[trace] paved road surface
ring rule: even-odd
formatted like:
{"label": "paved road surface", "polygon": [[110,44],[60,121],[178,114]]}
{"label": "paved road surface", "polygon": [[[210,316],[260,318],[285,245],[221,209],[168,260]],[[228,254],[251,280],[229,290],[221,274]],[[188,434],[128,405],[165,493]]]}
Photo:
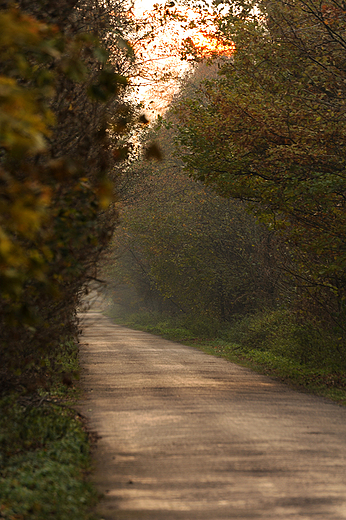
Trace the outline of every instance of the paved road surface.
{"label": "paved road surface", "polygon": [[85,315],[85,332],[82,349],[83,381],[85,397],[81,405],[83,413],[89,418],[91,428],[101,435],[95,455],[96,470],[94,480],[105,497],[98,510],[106,520],[195,520],[264,519],[287,520],[304,519],[337,520],[346,519],[346,409],[319,398],[294,391],[284,385],[223,360],[158,337],[116,326],[97,312]]}

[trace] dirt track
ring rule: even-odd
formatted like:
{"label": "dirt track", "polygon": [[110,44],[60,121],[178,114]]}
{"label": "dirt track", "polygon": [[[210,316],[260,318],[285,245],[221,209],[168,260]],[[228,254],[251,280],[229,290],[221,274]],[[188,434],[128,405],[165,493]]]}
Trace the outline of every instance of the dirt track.
{"label": "dirt track", "polygon": [[105,497],[98,509],[105,520],[195,520],[264,519],[287,520],[304,519],[337,520],[346,519],[346,409],[319,398],[294,391],[284,385],[223,360],[148,334],[116,326],[97,312],[85,315],[85,330],[81,358],[84,368],[82,380],[85,396],[80,408],[89,419],[91,428],[101,435],[95,454],[95,482]]}

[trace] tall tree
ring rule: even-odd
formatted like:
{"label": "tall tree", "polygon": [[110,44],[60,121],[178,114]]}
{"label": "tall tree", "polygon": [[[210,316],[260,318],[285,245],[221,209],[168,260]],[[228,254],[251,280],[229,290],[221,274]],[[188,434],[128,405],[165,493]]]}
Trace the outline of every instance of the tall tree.
{"label": "tall tree", "polygon": [[345,109],[346,69],[345,65],[346,7],[343,2],[310,0],[238,1],[230,3],[228,13],[220,19],[220,35],[235,42],[237,52],[221,68],[219,78],[205,83],[190,99],[182,101],[179,110],[181,123],[180,140],[185,149],[184,161],[190,174],[223,195],[249,201],[257,216],[271,228],[278,230],[285,239],[295,259],[294,273],[297,286],[303,286],[310,299],[323,303],[330,316],[341,324],[345,320],[346,280],[345,158],[346,128]]}
{"label": "tall tree", "polygon": [[[8,7],[5,1],[0,15],[0,54],[1,58],[0,137],[1,154],[0,187],[0,376],[3,387],[16,381],[39,380],[47,356],[51,358],[50,367],[54,364],[55,354],[68,335],[77,334],[76,308],[88,280],[94,276],[96,263],[111,235],[117,216],[111,203],[113,187],[110,180],[117,156],[122,156],[123,149],[117,140],[117,125],[121,119],[123,132],[129,111],[122,98],[128,81],[121,72],[125,62],[132,59],[130,48],[121,34],[121,21],[126,17],[120,3],[112,6],[112,18],[109,11],[110,5],[99,1],[31,2],[22,1],[17,8]],[[107,42],[109,27],[102,22],[119,24],[113,28],[122,44],[107,50],[99,41]],[[114,56],[118,52],[119,62],[109,60],[110,53]]]}

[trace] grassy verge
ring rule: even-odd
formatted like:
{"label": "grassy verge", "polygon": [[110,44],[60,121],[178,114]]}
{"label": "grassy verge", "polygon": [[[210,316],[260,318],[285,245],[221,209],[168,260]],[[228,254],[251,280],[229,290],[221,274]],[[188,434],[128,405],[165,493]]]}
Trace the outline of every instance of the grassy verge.
{"label": "grassy verge", "polygon": [[289,313],[281,310],[262,312],[252,316],[240,317],[231,324],[221,325],[213,321],[182,318],[178,319],[151,314],[139,314],[121,318],[108,313],[117,323],[145,331],[198,348],[209,354],[215,355],[288,383],[298,388],[333,400],[346,406],[346,353],[336,331],[326,331],[317,323],[298,324]]}
{"label": "grassy verge", "polygon": [[81,418],[72,408],[72,399],[76,392],[69,378],[71,373],[76,371],[78,365],[77,358],[77,347],[70,341],[63,349],[59,360],[60,374],[50,390],[32,395],[14,394],[3,396],[0,400],[0,518],[8,520],[46,520],[50,518],[57,520],[90,520],[94,518],[90,512],[97,499],[97,494],[86,478],[90,468],[89,443]]}

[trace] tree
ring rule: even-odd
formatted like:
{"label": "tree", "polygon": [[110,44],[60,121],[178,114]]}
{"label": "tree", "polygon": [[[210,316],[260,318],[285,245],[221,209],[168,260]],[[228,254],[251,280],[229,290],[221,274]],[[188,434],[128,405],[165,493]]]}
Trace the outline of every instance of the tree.
{"label": "tree", "polygon": [[[277,275],[275,266],[276,244],[270,233],[257,223],[255,218],[247,213],[245,205],[237,201],[222,198],[200,183],[186,177],[182,170],[182,163],[175,154],[173,124],[175,119],[171,110],[166,116],[162,125],[149,131],[149,139],[155,139],[164,153],[162,161],[150,162],[140,159],[132,165],[130,177],[136,181],[131,185],[127,184],[123,197],[125,206],[122,212],[121,225],[115,233],[113,258],[108,260],[107,277],[117,284],[113,301],[125,304],[128,312],[146,309],[180,315],[193,316],[195,320],[209,318],[219,322],[230,321],[235,314],[243,314],[257,309],[275,305],[277,294]],[[125,287],[131,285],[138,297],[131,291],[131,306],[129,306]],[[192,85],[200,73],[201,64],[196,74],[189,78],[188,84],[193,89]],[[119,299],[119,285],[122,289]]]}
{"label": "tree", "polygon": [[325,309],[340,325],[343,321],[346,292],[345,264],[346,260],[345,238],[345,130],[345,24],[346,8],[343,3],[335,1],[320,2],[315,0],[265,1],[258,2],[246,1],[232,2],[226,15],[220,21],[220,34],[235,42],[236,52],[221,68],[219,77],[213,81],[207,81],[190,99],[182,101],[178,113],[181,121],[180,142],[185,148],[184,160],[189,174],[223,195],[249,202],[258,218],[270,228],[278,231],[287,243],[294,261],[289,267],[295,277],[295,285],[304,287],[304,293],[312,300],[323,303]]}
{"label": "tree", "polygon": [[[31,380],[41,381],[48,365],[54,366],[56,354],[66,338],[77,333],[76,309],[89,279],[95,276],[96,263],[109,240],[116,221],[116,213],[111,203],[113,192],[111,180],[116,158],[123,154],[115,129],[120,118],[124,122],[128,109],[121,94],[128,84],[118,65],[109,61],[109,53],[90,31],[94,28],[100,33],[100,15],[107,15],[107,5],[96,1],[55,3],[56,2],[28,3],[23,0],[22,9],[12,8],[0,10],[0,44],[1,66],[0,89],[0,135],[1,157],[0,184],[0,358],[2,388],[19,381],[26,385]],[[119,48],[120,63],[133,59],[128,47]],[[117,9],[117,21],[123,16],[118,4],[111,9]]]}

